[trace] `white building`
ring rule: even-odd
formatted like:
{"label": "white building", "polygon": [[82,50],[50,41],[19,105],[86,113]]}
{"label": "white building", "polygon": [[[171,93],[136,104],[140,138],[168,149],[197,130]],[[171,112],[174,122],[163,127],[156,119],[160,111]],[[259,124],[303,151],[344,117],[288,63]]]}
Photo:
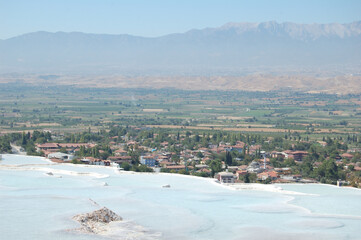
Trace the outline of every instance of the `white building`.
{"label": "white building", "polygon": [[65,161],[69,161],[73,160],[74,156],[74,155],[62,153],[60,152],[54,152],[56,153],[52,153],[48,154],[48,157],[49,159],[54,158],[59,159]]}
{"label": "white building", "polygon": [[227,172],[220,172],[218,175],[218,180],[222,183],[233,183],[235,182],[235,178],[233,173]]}
{"label": "white building", "polygon": [[260,173],[264,171],[264,170],[258,162],[254,161],[253,160],[247,168],[247,172],[256,173]]}

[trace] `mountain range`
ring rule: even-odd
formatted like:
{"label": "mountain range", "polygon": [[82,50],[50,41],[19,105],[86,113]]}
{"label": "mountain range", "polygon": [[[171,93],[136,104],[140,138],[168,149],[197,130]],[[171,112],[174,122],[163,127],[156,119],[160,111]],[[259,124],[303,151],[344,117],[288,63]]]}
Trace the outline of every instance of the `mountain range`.
{"label": "mountain range", "polygon": [[306,24],[267,22],[259,23],[229,23],[217,28],[209,28],[151,38],[127,35],[92,34],[77,32],[34,32],[0,41],[0,73],[88,73],[101,74],[105,73],[126,74],[170,75],[175,74],[194,75],[221,74],[246,74],[253,72],[316,72],[348,71],[352,73],[360,73],[361,59],[361,21],[344,24],[335,23],[329,24]]}

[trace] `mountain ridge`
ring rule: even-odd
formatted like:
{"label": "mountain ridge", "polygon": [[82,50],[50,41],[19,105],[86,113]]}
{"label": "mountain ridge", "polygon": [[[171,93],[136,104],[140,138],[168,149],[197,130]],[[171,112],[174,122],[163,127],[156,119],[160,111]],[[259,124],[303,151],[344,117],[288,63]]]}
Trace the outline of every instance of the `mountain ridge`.
{"label": "mountain ridge", "polygon": [[[152,37],[141,36],[128,34],[119,34],[97,33],[89,33],[78,31],[69,31],[71,32],[63,31],[58,31],[54,32],[46,31],[38,31],[21,34],[16,36],[5,39],[0,39],[4,41],[35,34],[80,34],[91,35],[114,36],[127,36],[147,39],[151,39],[160,38],[172,35],[176,35],[185,34],[192,32],[201,31],[205,31],[209,30],[214,31],[227,30],[235,28],[238,29],[243,28],[241,32],[245,32],[247,30],[254,30],[261,26],[260,28],[269,29],[272,25],[273,29],[283,27],[287,28],[287,29],[303,27],[307,30],[313,27],[320,29],[324,28],[325,31],[336,27],[343,33],[356,33],[356,35],[361,35],[361,20],[348,23],[335,23],[337,22],[330,23],[326,23],[318,24],[320,23],[305,24],[290,22],[284,22],[278,23],[277,21],[257,22],[229,22],[222,25],[218,27],[210,27],[199,29],[192,29],[184,32],[176,33],[165,34],[160,36]],[[340,37],[344,37],[344,35],[337,35]]]}
{"label": "mountain ridge", "polygon": [[[346,73],[358,73],[361,65],[361,21],[343,24],[336,23],[326,24],[300,24],[287,22],[281,23],[272,21],[260,23],[228,23],[216,28],[193,29],[183,33],[178,33],[155,37],[144,37],[125,34],[97,34],[77,32],[57,32],[53,33],[44,31],[29,33],[0,41],[0,73],[19,72],[40,72],[55,73],[59,72],[76,73],[96,72],[109,73],[119,73],[136,72],[144,74],[217,74],[231,72],[242,74],[248,71],[266,71],[271,72],[289,70],[296,71],[304,71],[311,68],[315,72],[319,71],[324,72],[340,69]],[[351,68],[351,71],[342,69]]]}

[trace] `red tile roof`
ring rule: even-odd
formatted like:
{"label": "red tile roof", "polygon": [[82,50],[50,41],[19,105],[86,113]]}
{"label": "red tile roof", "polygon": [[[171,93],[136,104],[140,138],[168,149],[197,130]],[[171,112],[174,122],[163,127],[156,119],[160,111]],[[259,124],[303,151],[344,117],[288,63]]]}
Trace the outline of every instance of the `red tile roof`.
{"label": "red tile roof", "polygon": [[46,143],[38,145],[39,148],[57,148],[60,146],[56,143]]}

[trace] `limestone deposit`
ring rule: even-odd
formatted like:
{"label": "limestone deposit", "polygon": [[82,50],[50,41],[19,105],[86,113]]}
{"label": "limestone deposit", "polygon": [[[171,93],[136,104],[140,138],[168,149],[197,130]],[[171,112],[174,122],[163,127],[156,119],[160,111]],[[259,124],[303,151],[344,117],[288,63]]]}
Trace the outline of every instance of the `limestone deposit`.
{"label": "limestone deposit", "polygon": [[111,222],[116,221],[122,221],[122,218],[118,215],[112,211],[105,207],[101,208],[101,209],[94,211],[90,213],[80,214],[73,217],[73,219],[77,221],[82,225],[82,229],[88,232],[95,233],[99,233],[99,231],[102,231],[103,227]]}

